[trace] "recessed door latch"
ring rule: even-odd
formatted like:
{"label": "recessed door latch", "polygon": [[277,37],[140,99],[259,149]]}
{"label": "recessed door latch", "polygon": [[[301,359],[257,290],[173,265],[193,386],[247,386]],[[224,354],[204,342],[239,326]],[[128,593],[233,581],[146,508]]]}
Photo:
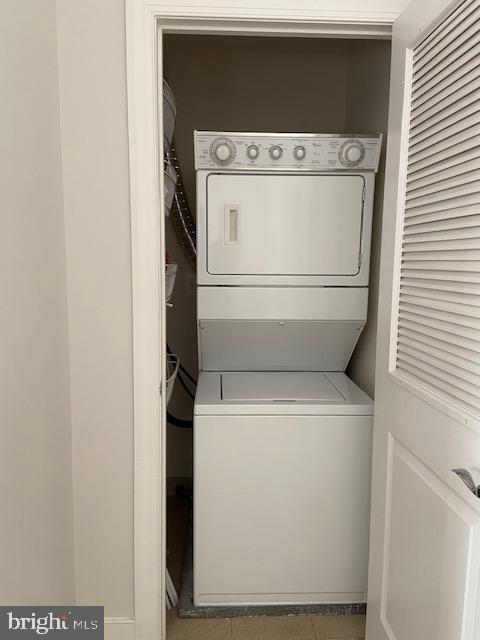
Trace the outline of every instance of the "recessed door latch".
{"label": "recessed door latch", "polygon": [[240,246],[240,205],[224,205],[224,242],[225,246]]}
{"label": "recessed door latch", "polygon": [[461,468],[456,468],[451,470],[460,477],[460,478],[468,488],[476,497],[480,497],[480,485],[476,485],[471,474],[467,469]]}

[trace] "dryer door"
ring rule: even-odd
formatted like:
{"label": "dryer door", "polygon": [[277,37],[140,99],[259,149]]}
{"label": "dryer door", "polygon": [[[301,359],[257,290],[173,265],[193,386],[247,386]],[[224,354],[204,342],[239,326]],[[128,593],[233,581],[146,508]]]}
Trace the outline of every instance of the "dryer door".
{"label": "dryer door", "polygon": [[295,175],[275,174],[251,175],[231,174],[209,174],[207,184],[207,272],[213,275],[322,276],[354,276],[359,273],[363,217],[364,177],[360,175]]}

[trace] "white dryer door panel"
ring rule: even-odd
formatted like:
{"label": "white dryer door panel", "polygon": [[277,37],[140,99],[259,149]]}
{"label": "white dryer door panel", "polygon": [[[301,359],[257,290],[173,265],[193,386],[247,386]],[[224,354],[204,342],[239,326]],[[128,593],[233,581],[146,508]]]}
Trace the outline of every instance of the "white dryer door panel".
{"label": "white dryer door panel", "polygon": [[214,275],[279,275],[304,276],[327,275],[353,276],[359,273],[363,212],[364,177],[357,175],[279,175],[209,174],[207,184],[207,271]]}

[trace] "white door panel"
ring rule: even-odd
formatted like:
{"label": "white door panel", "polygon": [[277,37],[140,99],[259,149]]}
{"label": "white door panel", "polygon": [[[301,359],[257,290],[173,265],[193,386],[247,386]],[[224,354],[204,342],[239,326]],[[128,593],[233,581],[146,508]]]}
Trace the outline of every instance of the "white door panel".
{"label": "white door panel", "polygon": [[447,0],[413,0],[394,26],[393,37],[389,129],[380,285],[375,407],[367,640],[479,640],[480,501],[451,469],[469,468],[478,485],[480,476],[480,385],[477,379],[480,347],[479,307],[480,303],[480,236],[477,232],[480,196],[480,172],[477,131],[480,127],[480,105],[477,87],[470,83],[472,50],[480,46],[480,2],[473,0],[452,3]]}
{"label": "white door panel", "polygon": [[[451,470],[461,465],[471,469],[479,482],[480,434],[469,428],[464,428],[441,409],[434,406],[387,378],[377,384],[376,392],[372,500],[372,521],[367,626],[367,640],[425,640],[478,640],[473,629],[480,591],[479,573],[480,515],[478,500]],[[464,630],[459,634],[452,631],[459,628]]]}
{"label": "white door panel", "polygon": [[207,191],[207,269],[210,274],[227,275],[336,275],[353,276],[359,272],[359,257],[361,246],[364,180],[362,176],[354,175],[333,176],[329,175],[304,176],[260,175],[213,175],[208,176]]}
{"label": "white door panel", "polygon": [[478,571],[470,563],[471,546],[478,550],[479,534],[479,516],[474,509],[468,508],[463,499],[456,494],[395,438],[391,435],[387,467],[387,494],[389,498],[386,515],[385,542],[389,558],[382,597],[384,626],[396,640],[410,640],[414,638],[431,638],[437,640],[461,639],[465,623],[472,633],[476,601],[468,602],[468,582],[478,586]]}

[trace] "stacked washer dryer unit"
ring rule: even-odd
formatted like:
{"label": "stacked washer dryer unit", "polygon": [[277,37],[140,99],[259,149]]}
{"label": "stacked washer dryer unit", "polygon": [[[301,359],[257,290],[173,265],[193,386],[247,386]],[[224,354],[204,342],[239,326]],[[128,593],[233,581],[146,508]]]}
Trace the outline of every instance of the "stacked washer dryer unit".
{"label": "stacked washer dryer unit", "polygon": [[200,371],[194,411],[194,604],[198,605],[365,603],[367,582],[371,449],[373,402],[343,373],[366,322],[374,181],[380,155],[381,135],[356,135],[224,133],[196,131],[198,327]]}

